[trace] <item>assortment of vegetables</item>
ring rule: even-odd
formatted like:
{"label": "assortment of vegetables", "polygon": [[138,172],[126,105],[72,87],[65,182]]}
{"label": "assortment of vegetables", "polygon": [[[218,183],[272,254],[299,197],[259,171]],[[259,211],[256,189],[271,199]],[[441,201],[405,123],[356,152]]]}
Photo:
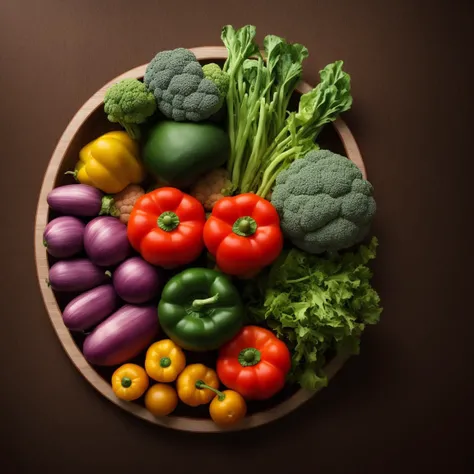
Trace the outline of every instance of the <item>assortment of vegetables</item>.
{"label": "assortment of vegetables", "polygon": [[[255,27],[248,25],[238,29],[226,25],[221,34],[229,55],[224,64],[200,64],[193,52],[185,48],[158,52],[148,65],[143,79],[123,79],[106,90],[103,114],[120,129],[102,135],[82,146],[74,170],[67,171],[77,182],[56,187],[47,196],[52,215],[44,231],[44,243],[50,262],[48,285],[68,299],[61,313],[66,328],[78,335],[85,359],[94,366],[112,368],[111,389],[123,403],[141,403],[154,417],[169,416],[182,404],[192,407],[208,405],[210,420],[224,428],[245,419],[249,404],[274,397],[291,383],[314,391],[326,385],[325,365],[340,352],[357,353],[365,326],[377,323],[382,310],[377,292],[372,288],[369,261],[376,257],[377,238],[365,245],[376,210],[372,187],[355,164],[343,156],[320,148],[316,141],[323,127],[351,107],[350,79],[340,60],[323,68],[318,86],[300,97],[295,110],[292,104],[308,50],[302,45],[268,34],[261,49],[255,41]],[[215,354],[214,363],[204,362],[203,353]]]}

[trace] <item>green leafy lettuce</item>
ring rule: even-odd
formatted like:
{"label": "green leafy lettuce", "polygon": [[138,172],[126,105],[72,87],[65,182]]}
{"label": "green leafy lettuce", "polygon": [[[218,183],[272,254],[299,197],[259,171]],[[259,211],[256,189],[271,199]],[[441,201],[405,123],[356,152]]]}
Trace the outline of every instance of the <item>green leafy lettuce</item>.
{"label": "green leafy lettuce", "polygon": [[369,245],[361,245],[353,252],[336,253],[326,257],[308,254],[295,248],[284,251],[278,260],[255,280],[250,281],[244,289],[244,297],[251,323],[265,323],[282,339],[287,343],[292,353],[292,369],[290,375],[291,380],[310,390],[316,390],[327,385],[327,378],[324,372],[324,368],[329,356],[342,352],[358,354],[359,348],[359,338],[367,325],[378,323],[382,310],[379,296],[371,285],[372,273],[367,263],[376,257],[377,238],[373,237]]}

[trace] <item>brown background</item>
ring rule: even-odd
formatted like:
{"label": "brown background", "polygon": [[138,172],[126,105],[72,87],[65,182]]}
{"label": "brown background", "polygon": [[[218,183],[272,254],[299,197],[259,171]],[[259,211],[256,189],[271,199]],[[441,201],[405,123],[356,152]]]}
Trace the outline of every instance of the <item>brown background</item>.
{"label": "brown background", "polygon": [[[472,219],[472,126],[469,115],[472,101],[472,36],[473,12],[467,1],[283,1],[253,2],[89,0],[0,0],[0,135],[2,208],[1,261],[0,425],[2,433],[0,471],[7,473],[51,473],[56,467],[65,473],[152,472],[189,473],[286,472],[355,473],[468,472],[473,435],[473,326],[471,233],[467,222]],[[268,427],[241,434],[215,436],[183,434],[156,427],[137,420],[98,395],[72,366],[55,336],[44,309],[36,281],[33,251],[33,225],[38,193],[46,166],[56,143],[75,111],[103,84],[125,70],[149,61],[159,49],[220,44],[220,27],[226,24],[256,24],[259,39],[270,32],[307,45],[311,55],[305,65],[305,79],[314,84],[320,67],[342,58],[353,82],[354,109],[345,116],[359,143],[380,204],[375,229],[381,244],[374,283],[381,293],[385,309],[381,323],[366,332],[361,355],[351,360],[330,386],[297,412]]]}

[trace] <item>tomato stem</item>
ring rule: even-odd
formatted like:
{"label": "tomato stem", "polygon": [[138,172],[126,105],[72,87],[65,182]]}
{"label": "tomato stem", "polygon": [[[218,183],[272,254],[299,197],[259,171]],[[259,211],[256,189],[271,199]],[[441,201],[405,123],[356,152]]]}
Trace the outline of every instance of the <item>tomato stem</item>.
{"label": "tomato stem", "polygon": [[205,382],[201,380],[197,380],[195,384],[196,388],[199,389],[208,389],[216,393],[218,397],[219,401],[223,401],[225,398],[225,394],[222,392],[204,383]]}
{"label": "tomato stem", "polygon": [[253,366],[260,362],[261,358],[261,354],[259,350],[255,348],[245,348],[239,353],[238,360],[240,364],[244,367]]}
{"label": "tomato stem", "polygon": [[127,388],[131,386],[132,384],[132,380],[128,377],[122,377],[121,382],[122,387]]}
{"label": "tomato stem", "polygon": [[160,367],[165,368],[169,367],[171,364],[171,359],[168,357],[162,357],[160,360]]}

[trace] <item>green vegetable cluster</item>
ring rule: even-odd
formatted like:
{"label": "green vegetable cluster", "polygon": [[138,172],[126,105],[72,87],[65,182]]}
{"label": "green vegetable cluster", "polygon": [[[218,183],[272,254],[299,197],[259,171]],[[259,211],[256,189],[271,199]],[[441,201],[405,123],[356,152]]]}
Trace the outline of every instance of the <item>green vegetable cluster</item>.
{"label": "green vegetable cluster", "polygon": [[140,81],[134,78],[128,78],[120,81],[107,89],[104,99],[104,110],[107,115],[110,122],[117,123],[123,126],[129,135],[134,139],[140,138],[140,130],[138,125],[143,123],[156,111],[156,102],[153,94],[149,92],[144,84]]}
{"label": "green vegetable cluster", "polygon": [[314,390],[327,385],[327,377],[324,370],[328,354],[347,353],[357,354],[359,350],[359,339],[367,325],[376,324],[379,320],[382,310],[379,296],[371,285],[372,272],[368,265],[369,261],[376,258],[377,238],[373,237],[369,245],[360,245],[357,251],[337,254],[324,258],[306,253],[294,248],[285,251],[269,270],[247,285],[244,290],[244,303],[252,321],[256,323],[265,323],[281,338],[288,344],[292,352],[292,363],[291,380],[299,383],[303,388]]}
{"label": "green vegetable cluster", "polygon": [[185,48],[177,48],[173,50],[162,51],[156,54],[147,66],[144,77],[144,82],[149,90],[154,94],[159,109],[166,117],[176,121],[184,121],[199,122],[207,119],[217,112],[223,105],[227,81],[225,73],[221,71],[218,65],[210,66],[203,70],[203,68],[192,51]]}
{"label": "green vegetable cluster", "polygon": [[271,199],[281,218],[281,228],[294,245],[310,253],[320,253],[348,248],[362,241],[369,232],[372,219],[376,211],[376,205],[373,195],[373,186],[364,179],[360,170],[350,159],[327,150],[310,151],[305,157],[295,161],[278,175]]}
{"label": "green vegetable cluster", "polygon": [[259,47],[254,41],[256,30],[254,26],[248,25],[236,30],[230,25],[223,27],[221,37],[228,51],[228,57],[222,69],[231,77],[227,97],[228,125],[232,151],[228,166],[234,190],[241,193],[254,192],[265,198],[271,190],[278,174],[296,159],[317,147],[315,141],[323,126],[335,120],[338,115],[351,107],[350,76],[342,70],[343,62],[337,61],[326,66],[320,73],[320,82],[315,88],[301,96],[297,111],[288,112],[289,103],[302,74],[302,63],[308,55],[308,49],[299,43],[289,43],[276,35],[267,35],[264,40],[264,55],[260,53]]}

